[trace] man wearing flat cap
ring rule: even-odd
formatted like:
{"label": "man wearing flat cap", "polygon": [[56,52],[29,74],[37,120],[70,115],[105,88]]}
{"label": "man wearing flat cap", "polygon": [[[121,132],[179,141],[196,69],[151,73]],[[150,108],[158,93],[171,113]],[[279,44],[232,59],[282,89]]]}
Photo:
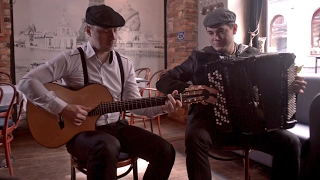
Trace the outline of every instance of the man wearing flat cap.
{"label": "man wearing flat cap", "polygon": [[[102,114],[96,121],[96,131],[87,131],[86,127],[80,127],[90,120],[88,114],[95,106],[90,105],[90,97],[85,100],[89,100],[86,104],[67,103],[66,99],[57,97],[54,91],[47,89],[44,84],[60,79],[69,87],[75,90],[80,89],[87,85],[94,84],[100,84],[105,86],[110,93],[92,92],[92,97],[100,97],[104,99],[112,98],[116,101],[141,98],[135,78],[134,68],[132,62],[125,56],[117,52],[113,49],[117,39],[118,28],[124,26],[125,22],[122,16],[106,5],[90,6],[86,12],[85,20],[87,24],[85,30],[89,38],[88,42],[79,48],[63,52],[44,64],[39,66],[28,73],[22,79],[18,85],[19,90],[25,94],[28,100],[69,123],[65,123],[66,128],[74,129],[78,127],[82,130],[66,143],[67,150],[74,157],[79,160],[87,163],[87,180],[113,180],[117,179],[117,163],[120,152],[128,153],[134,156],[146,160],[149,164],[144,175],[143,179],[148,180],[165,180],[169,177],[175,158],[175,151],[172,145],[158,135],[141,128],[129,125],[126,119],[121,119],[120,112]],[[151,117],[165,113],[172,112],[181,106],[181,102],[174,99],[169,92],[168,99],[163,105],[134,110],[130,111],[135,114]],[[107,110],[114,109],[115,104],[107,106]],[[87,98],[79,95],[78,99]]]}
{"label": "man wearing flat cap", "polygon": [[[216,124],[216,116],[213,105],[219,100],[215,97],[211,96],[202,103],[192,104],[189,108],[186,133],[185,141],[186,153],[186,163],[189,180],[211,180],[211,171],[208,156],[209,151],[222,145],[239,145],[246,148],[258,150],[270,154],[274,157],[272,174],[270,178],[279,180],[288,179],[292,180],[298,178],[299,171],[300,141],[295,135],[286,130],[278,130],[255,135],[247,135],[237,132],[224,132],[219,130]],[[236,57],[259,53],[258,49],[242,44],[238,44],[234,42],[234,35],[236,34],[238,27],[236,23],[236,16],[234,12],[224,8],[218,8],[206,16],[203,23],[206,29],[211,45],[199,50],[194,50],[187,60],[162,76],[156,85],[159,91],[166,93],[177,89],[180,93],[186,88],[192,86],[207,89],[210,93],[217,94],[217,90],[210,87],[208,76],[205,72],[205,65],[209,63],[212,58],[220,59]],[[302,77],[297,76],[294,84],[296,92],[302,92],[306,84]],[[192,81],[192,85],[186,83]]]}

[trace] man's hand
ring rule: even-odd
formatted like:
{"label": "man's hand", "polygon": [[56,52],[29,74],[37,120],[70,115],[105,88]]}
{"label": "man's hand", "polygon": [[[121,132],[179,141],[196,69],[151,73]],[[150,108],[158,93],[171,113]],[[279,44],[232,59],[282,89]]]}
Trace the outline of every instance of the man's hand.
{"label": "man's hand", "polygon": [[306,88],[307,83],[308,82],[304,81],[304,77],[302,77],[297,75],[296,74],[295,79],[293,82],[293,87],[295,92],[298,93],[304,93],[304,89]]}
{"label": "man's hand", "polygon": [[60,115],[64,118],[68,119],[69,120],[74,124],[78,126],[82,124],[82,123],[86,118],[88,114],[88,112],[92,109],[89,107],[82,106],[80,105],[69,104],[61,111]]}
{"label": "man's hand", "polygon": [[182,104],[180,100],[175,100],[172,95],[178,94],[178,91],[176,90],[174,90],[171,96],[171,94],[168,94],[168,100],[164,103],[166,104],[162,106],[162,111],[168,113],[175,112],[173,111],[177,110],[177,108],[182,107]]}
{"label": "man's hand", "polygon": [[[191,87],[202,88],[208,90],[210,94],[216,94],[219,92],[216,89],[208,87],[204,85],[190,85],[189,88]],[[213,96],[209,96],[209,98],[205,100],[202,102],[201,102],[203,105],[214,104],[219,100]]]}

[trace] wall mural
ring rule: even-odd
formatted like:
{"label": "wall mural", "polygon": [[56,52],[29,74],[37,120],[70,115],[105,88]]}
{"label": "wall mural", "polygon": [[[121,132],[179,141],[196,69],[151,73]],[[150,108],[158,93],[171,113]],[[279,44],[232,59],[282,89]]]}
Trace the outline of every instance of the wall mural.
{"label": "wall mural", "polygon": [[18,83],[22,76],[32,69],[54,57],[63,51],[75,48],[87,42],[87,38],[84,32],[84,22],[85,12],[88,6],[106,4],[122,15],[126,21],[125,26],[119,29],[119,36],[115,50],[119,51],[130,58],[133,62],[135,69],[143,67],[149,67],[152,73],[164,68],[165,35],[164,28],[164,0],[119,0],[115,1],[105,0],[53,0],[49,1],[37,0],[17,0],[13,6],[15,66],[16,74],[16,82]]}

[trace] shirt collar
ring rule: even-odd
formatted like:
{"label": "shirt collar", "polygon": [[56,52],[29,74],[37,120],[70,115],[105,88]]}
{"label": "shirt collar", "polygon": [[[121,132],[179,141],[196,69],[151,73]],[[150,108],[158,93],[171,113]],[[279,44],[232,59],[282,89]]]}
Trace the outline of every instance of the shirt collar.
{"label": "shirt collar", "polygon": [[[95,51],[94,50],[89,41],[88,40],[87,44],[84,45],[84,49],[86,49],[86,57],[89,58],[90,58],[96,55]],[[109,62],[111,64],[113,60],[113,51],[114,50],[110,51]]]}
{"label": "shirt collar", "polygon": [[89,41],[84,45],[84,47],[86,54],[87,58],[91,58],[92,57],[96,54],[94,50]]}

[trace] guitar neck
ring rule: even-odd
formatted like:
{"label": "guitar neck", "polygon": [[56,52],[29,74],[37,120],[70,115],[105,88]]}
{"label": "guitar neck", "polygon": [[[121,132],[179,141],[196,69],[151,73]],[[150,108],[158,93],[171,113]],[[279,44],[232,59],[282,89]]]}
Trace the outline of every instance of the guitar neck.
{"label": "guitar neck", "polygon": [[122,101],[104,102],[101,103],[91,111],[87,114],[90,116],[102,115],[108,113],[118,112],[130,110],[138,109],[156,106],[164,105],[167,98],[166,96],[156,96],[158,97],[145,98],[135,99]]}

